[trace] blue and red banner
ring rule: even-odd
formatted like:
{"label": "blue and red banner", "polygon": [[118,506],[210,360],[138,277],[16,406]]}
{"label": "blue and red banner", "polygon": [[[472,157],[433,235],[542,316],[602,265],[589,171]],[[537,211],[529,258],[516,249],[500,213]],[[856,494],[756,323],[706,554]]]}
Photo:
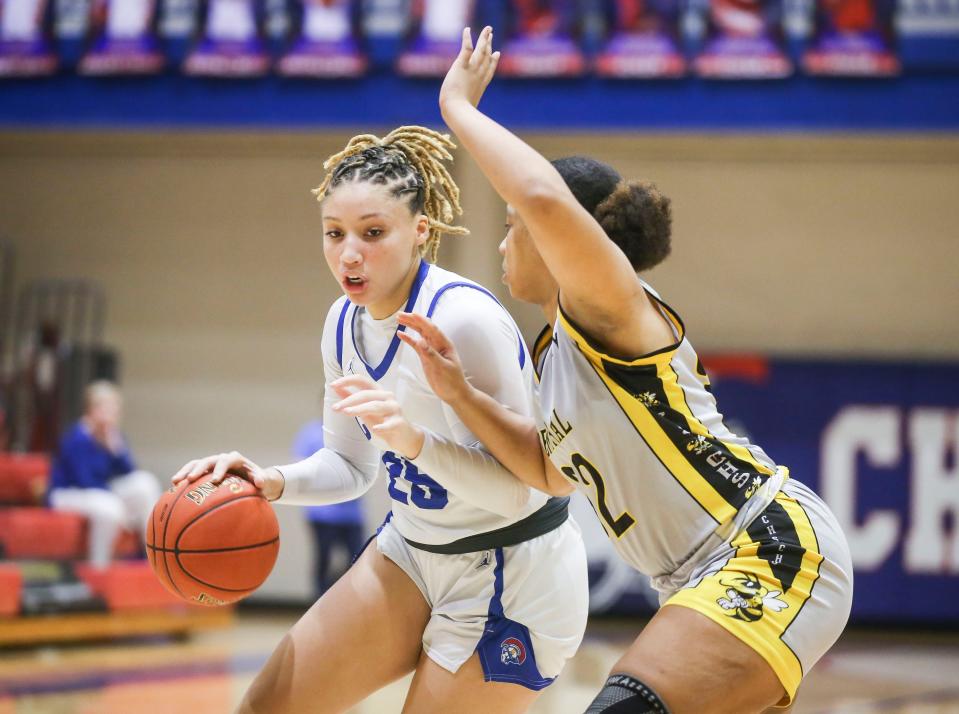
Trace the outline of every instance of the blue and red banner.
{"label": "blue and red banner", "polygon": [[53,74],[59,65],[59,59],[52,44],[52,0],[0,0],[0,77],[9,76],[39,76]]}
{"label": "blue and red banner", "polygon": [[611,24],[612,29],[606,42],[595,61],[596,72],[601,76],[620,78],[670,78],[683,76],[686,70],[686,62],[681,46],[679,25],[681,9],[680,0],[616,0]]}
{"label": "blue and red banner", "polygon": [[359,0],[298,0],[296,7],[295,34],[287,50],[277,63],[277,73],[287,76],[326,78],[348,78],[360,76],[366,72],[368,61],[360,47],[358,25]]}

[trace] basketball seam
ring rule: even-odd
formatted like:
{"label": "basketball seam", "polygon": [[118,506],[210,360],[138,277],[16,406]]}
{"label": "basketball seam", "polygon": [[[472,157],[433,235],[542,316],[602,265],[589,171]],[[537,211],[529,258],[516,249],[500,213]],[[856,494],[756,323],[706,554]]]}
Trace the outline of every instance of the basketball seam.
{"label": "basketball seam", "polygon": [[[174,557],[183,574],[198,583],[207,587],[226,592],[244,592],[249,593],[259,587],[259,585],[252,588],[229,588],[209,583],[198,578],[191,573],[180,560],[180,552],[175,552]],[[276,540],[255,547],[265,547],[279,541],[278,537]]]}
{"label": "basketball seam", "polygon": [[199,519],[229,504],[242,500],[250,498],[263,498],[259,493],[241,495],[224,501],[198,514],[191,520],[181,527],[174,544],[174,550],[179,551],[179,542],[186,530]]}
{"label": "basketball seam", "polygon": [[[193,575],[180,560],[180,552],[189,552],[179,550],[179,543],[185,531],[193,524],[201,518],[218,509],[231,503],[250,498],[263,498],[260,493],[242,495],[224,501],[198,514],[179,529],[179,533],[174,544],[173,553],[177,564],[184,575],[204,586],[226,592],[251,592],[257,588],[228,588],[215,585],[202,580]],[[252,547],[262,547],[279,541],[279,536],[277,538],[262,544]],[[164,538],[164,546],[167,539]]]}
{"label": "basketball seam", "polygon": [[[190,481],[184,480],[184,487],[182,490],[175,492],[175,496],[168,512],[166,521],[164,525],[162,541],[165,547],[168,528],[175,508],[179,501],[183,491],[190,485]],[[193,599],[187,597],[178,586],[172,576],[169,565],[166,553],[164,551],[163,562],[168,578],[179,596],[183,599],[188,601]]]}
{"label": "basketball seam", "polygon": [[189,554],[200,553],[209,553],[241,550],[268,545],[279,540],[278,536],[268,540],[247,545],[221,548],[205,549],[194,549],[164,548],[148,545],[147,547],[153,550],[164,552],[183,553]]}

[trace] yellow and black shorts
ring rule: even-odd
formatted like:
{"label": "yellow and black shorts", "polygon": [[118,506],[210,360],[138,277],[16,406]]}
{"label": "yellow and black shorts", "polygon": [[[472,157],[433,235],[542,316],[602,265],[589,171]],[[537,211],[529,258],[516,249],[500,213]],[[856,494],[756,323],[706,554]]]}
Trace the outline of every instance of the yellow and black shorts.
{"label": "yellow and black shorts", "polygon": [[694,573],[687,585],[667,598],[663,605],[679,605],[691,608],[708,617],[759,653],[773,668],[786,690],[786,697],[778,704],[785,707],[791,702],[804,675],[838,638],[847,622],[852,600],[852,566],[847,543],[833,515],[817,495],[800,483],[790,480],[765,510],[729,544],[711,554]]}

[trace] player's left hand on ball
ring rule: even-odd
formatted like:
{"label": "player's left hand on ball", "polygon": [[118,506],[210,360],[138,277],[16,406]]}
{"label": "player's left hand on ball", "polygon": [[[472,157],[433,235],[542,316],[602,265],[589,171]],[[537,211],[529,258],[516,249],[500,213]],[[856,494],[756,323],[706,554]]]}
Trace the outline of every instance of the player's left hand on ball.
{"label": "player's left hand on ball", "polygon": [[331,407],[336,411],[358,419],[399,454],[411,459],[419,455],[425,438],[424,434],[420,428],[410,423],[404,416],[400,405],[392,393],[382,389],[369,377],[358,375],[351,375],[339,379],[331,383],[332,388],[342,399]]}

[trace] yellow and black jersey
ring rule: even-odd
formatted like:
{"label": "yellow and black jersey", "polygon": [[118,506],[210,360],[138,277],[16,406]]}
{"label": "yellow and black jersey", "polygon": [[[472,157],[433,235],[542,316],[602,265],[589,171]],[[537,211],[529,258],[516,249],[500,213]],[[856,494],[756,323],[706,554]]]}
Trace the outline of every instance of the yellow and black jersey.
{"label": "yellow and black jersey", "polygon": [[607,355],[560,309],[553,330],[540,335],[533,353],[539,376],[541,446],[559,470],[587,496],[621,556],[640,571],[663,582],[696,557],[731,539],[771,503],[788,476],[788,470],[775,464],[760,448],[730,431],[723,422],[700,361],[688,340],[681,319],[647,287],[651,299],[674,329],[675,344],[629,361]]}

